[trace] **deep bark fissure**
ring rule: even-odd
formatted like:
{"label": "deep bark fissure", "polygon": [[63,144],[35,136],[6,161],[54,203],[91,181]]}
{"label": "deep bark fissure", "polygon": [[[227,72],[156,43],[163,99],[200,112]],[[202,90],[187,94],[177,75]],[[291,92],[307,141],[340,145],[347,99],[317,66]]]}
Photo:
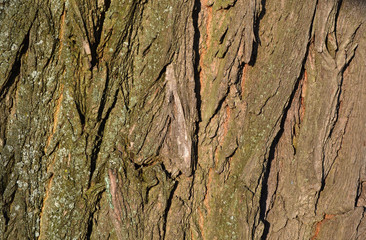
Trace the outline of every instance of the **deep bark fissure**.
{"label": "deep bark fissure", "polygon": [[133,1],[132,6],[128,12],[128,13],[126,17],[128,20],[126,20],[127,22],[126,26],[123,28],[119,37],[118,43],[115,50],[112,55],[112,59],[117,59],[121,57],[120,53],[122,48],[126,47],[123,43],[127,40],[128,43],[126,55],[122,56],[124,58],[124,62],[129,63],[127,62],[133,61],[132,48],[132,41],[131,41],[134,28],[138,29],[139,27],[138,23],[140,23],[140,19],[137,19],[138,16],[142,17],[144,11],[144,7],[141,7],[140,12],[140,14],[135,14],[135,12],[137,12],[139,5],[140,1]]}
{"label": "deep bark fissure", "polygon": [[163,234],[162,239],[165,239],[167,227],[168,221],[168,216],[170,209],[172,205],[173,197],[174,199],[174,194],[178,186],[179,182],[180,181],[174,180],[175,181],[170,193],[170,194],[167,200],[167,204],[164,210],[163,217]]}
{"label": "deep bark fissure", "polygon": [[[174,179],[178,178],[181,174],[181,172],[179,172],[177,176],[173,177],[171,172],[168,171],[165,166],[164,163],[161,163],[162,170],[163,170],[168,179],[176,181]],[[138,165],[139,167],[141,166],[139,165]]]}
{"label": "deep bark fissure", "polygon": [[[343,75],[346,70],[351,62],[354,56],[354,53],[349,60],[345,62],[345,63],[341,68],[338,75],[340,79],[338,84],[338,88],[336,94],[336,109],[333,118],[334,119],[328,135],[327,137],[329,140],[332,136],[333,131],[338,119],[339,115],[339,111],[341,102],[340,100],[342,92],[343,79]],[[339,0],[335,16],[335,27],[334,32],[336,40],[336,44],[338,45],[338,44],[337,39],[337,30],[336,32],[339,15],[340,10],[343,0]],[[354,33],[355,35],[359,27],[357,27]],[[338,49],[338,47],[337,45],[337,49]],[[356,50],[355,48],[354,51]]]}
{"label": "deep bark fissure", "polygon": [[304,66],[304,62],[302,68],[300,76],[297,80],[288,101],[283,111],[280,123],[280,129],[274,138],[269,149],[269,153],[268,158],[264,163],[264,168],[262,180],[261,194],[259,202],[260,206],[259,210],[260,214],[259,220],[264,224],[264,228],[263,233],[260,240],[266,240],[268,236],[269,232],[270,224],[266,219],[267,211],[268,189],[268,185],[269,175],[271,170],[271,166],[276,154],[277,146],[283,134],[285,129],[284,127],[287,119],[287,115],[290,109],[295,98],[296,93],[300,85],[300,79],[302,79],[305,71]]}
{"label": "deep bark fissure", "polygon": [[[334,25],[334,29],[336,35],[338,21],[340,10],[342,6],[343,0],[338,0],[338,2],[335,16]],[[336,37],[336,44],[338,44],[338,41]]]}
{"label": "deep bark fissure", "polygon": [[86,120],[85,113],[84,114],[81,106],[80,103],[76,101],[75,104],[75,105],[79,118],[82,128],[84,129]]}
{"label": "deep bark fissure", "polygon": [[256,18],[256,16],[254,17],[253,32],[255,39],[252,44],[253,44],[251,57],[249,62],[247,63],[251,66],[254,66],[255,64],[258,53],[258,48],[261,44],[261,41],[259,35],[260,21],[262,20],[266,13],[266,0],[261,0],[261,3],[262,9],[258,16]]}
{"label": "deep bark fissure", "polygon": [[[193,25],[194,29],[193,50],[194,54],[194,58],[193,63],[195,87],[194,92],[195,92],[197,108],[198,118],[199,123],[201,120],[201,105],[202,101],[200,91],[201,93],[200,72],[201,71],[199,68],[201,55],[200,57],[199,46],[199,44],[201,36],[198,24],[199,16],[200,11],[201,13],[201,4],[200,0],[195,0],[194,3],[192,14]],[[198,122],[196,128],[197,134],[198,132]]]}
{"label": "deep bark fissure", "polygon": [[355,232],[358,233],[359,231],[359,229],[363,219],[364,219],[366,210],[366,207],[363,207],[363,210],[362,215],[357,225],[356,230]]}
{"label": "deep bark fissure", "polygon": [[91,214],[90,219],[88,221],[86,236],[86,239],[89,240],[91,239],[91,237],[93,229],[93,214]]}
{"label": "deep bark fissure", "polygon": [[[266,240],[268,236],[269,232],[270,224],[266,219],[267,209],[268,187],[269,173],[270,175],[272,161],[274,160],[277,146],[284,132],[285,128],[284,128],[286,121],[288,112],[291,107],[294,100],[299,87],[301,87],[300,82],[305,76],[305,65],[307,61],[309,55],[310,47],[311,42],[309,41],[306,47],[306,52],[302,62],[302,67],[299,76],[296,81],[288,101],[284,109],[280,124],[280,129],[274,138],[269,149],[269,153],[268,158],[264,163],[264,168],[262,180],[261,196],[259,201],[260,205],[259,212],[260,210],[260,217],[259,219],[263,222],[264,226],[264,230],[260,240]],[[308,34],[310,40],[313,27],[316,9],[315,10],[312,19]]]}
{"label": "deep bark fissure", "polygon": [[359,170],[357,184],[356,196],[355,198],[354,207],[357,207],[357,204],[361,195],[362,189],[362,182],[360,178],[361,172],[361,170]]}
{"label": "deep bark fissure", "polygon": [[192,142],[192,172],[193,180],[195,175],[195,171],[197,167],[198,161],[199,155],[198,157],[199,147],[199,132],[200,130],[199,125],[202,120],[201,107],[202,103],[201,94],[201,86],[200,71],[199,67],[201,58],[199,50],[199,44],[201,36],[198,24],[199,16],[200,11],[201,12],[201,0],[194,0],[192,15],[193,27],[194,31],[193,42],[193,50],[194,56],[193,62],[194,86],[194,90],[196,101],[197,120],[195,123]]}
{"label": "deep bark fissure", "polygon": [[217,106],[214,110],[211,116],[207,122],[206,126],[203,127],[207,128],[209,126],[212,120],[218,113],[219,115],[220,110],[225,102],[225,101],[227,97],[229,92],[230,92],[230,88],[227,88],[226,92],[225,93],[222,98],[218,100]]}
{"label": "deep bark fissure", "polygon": [[110,90],[109,81],[110,83],[109,70],[109,69],[107,65],[104,67],[106,68],[105,85],[103,86],[104,88],[100,102],[100,105],[98,111],[97,117],[97,121],[101,121],[102,119],[103,111],[105,110],[105,106],[107,99],[108,95],[107,97],[108,90]]}
{"label": "deep bark fissure", "polygon": [[99,60],[98,47],[100,44],[101,37],[102,35],[105,18],[106,13],[109,9],[110,8],[111,0],[104,0],[105,9],[101,12],[100,21],[97,25],[93,26],[94,35],[95,41],[92,45],[91,43],[91,53],[92,57],[91,64],[91,69],[95,66],[99,64]]}
{"label": "deep bark fissure", "polygon": [[[163,77],[166,72],[167,66],[171,63],[167,63],[169,64],[164,65],[160,71],[157,77],[156,77],[154,82],[156,82],[163,78]],[[145,96],[146,98],[149,93],[148,91]]]}
{"label": "deep bark fissure", "polygon": [[22,58],[26,53],[29,47],[29,44],[30,32],[31,26],[25,36],[17,55],[15,61],[12,66],[9,76],[0,92],[0,101],[2,101],[8,92],[8,91],[15,82],[21,71],[22,62]]}
{"label": "deep bark fissure", "polygon": [[[10,206],[13,201],[15,196],[16,191],[15,189],[9,197],[9,199],[0,199],[6,204],[4,204],[5,206],[2,211],[3,215],[5,219],[5,225],[6,227],[5,230],[6,233],[9,226],[8,223],[9,223],[11,218],[10,217]],[[13,165],[9,168],[13,169],[14,167],[15,161],[14,157],[12,157],[13,161],[11,161],[11,165]],[[1,191],[1,195],[4,196],[4,192],[5,188],[2,188]],[[7,184],[9,183],[7,178]],[[3,180],[2,178],[2,182],[3,184]]]}
{"label": "deep bark fissure", "polygon": [[[335,98],[336,103],[335,110],[334,114],[330,120],[331,124],[327,137],[325,141],[328,141],[332,139],[333,133],[338,121],[340,109],[342,101],[341,100],[343,83],[344,77],[344,73],[349,66],[352,61],[354,57],[355,53],[353,52],[353,55],[340,67],[337,77],[341,78],[339,80],[338,87]],[[346,129],[349,118],[347,115],[347,121],[344,128],[344,131],[340,137],[341,138],[341,142],[332,163],[329,168],[327,172],[325,172],[325,160],[324,162],[325,156],[325,146],[323,146],[322,151],[322,173],[321,186],[317,195],[315,206],[315,212],[317,212],[318,204],[320,196],[323,191],[325,187],[327,177],[333,166],[338,155],[339,150],[342,146],[343,137],[345,133],[345,129]],[[342,1],[340,0],[339,4],[337,7],[336,19],[335,22],[337,22],[337,20]],[[359,26],[354,30],[353,37],[358,30],[360,26]],[[353,50],[355,51],[357,47]],[[337,36],[336,34],[335,32],[335,36]]]}
{"label": "deep bark fissure", "polygon": [[89,183],[89,187],[92,182],[93,174],[96,169],[98,154],[99,154],[101,145],[103,140],[104,132],[105,127],[110,114],[117,102],[119,90],[117,90],[113,97],[113,101],[111,105],[107,111],[104,118],[100,120],[100,124],[98,128],[96,139],[90,160],[90,168]]}
{"label": "deep bark fissure", "polygon": [[98,193],[98,196],[95,203],[95,208],[90,212],[87,225],[86,238],[88,240],[90,240],[93,232],[94,219],[94,215],[97,211],[97,207],[100,202],[101,198],[101,196],[104,191],[102,191]]}
{"label": "deep bark fissure", "polygon": [[241,86],[243,83],[243,77],[245,73],[244,70],[245,72],[245,67],[246,63],[242,63],[238,65],[239,70],[238,73],[236,77],[236,88],[239,94],[240,101],[241,100],[243,100],[243,96],[244,92],[243,93],[244,88],[243,90]]}
{"label": "deep bark fissure", "polygon": [[[338,158],[340,149],[342,148],[343,140],[345,133],[346,135],[346,130],[349,120],[349,114],[347,117],[347,120],[345,124],[343,132],[340,134],[343,134],[339,137],[341,138],[339,146],[337,150],[336,149],[336,154],[333,159],[333,161],[329,167],[328,171],[325,174],[324,168],[325,170],[324,164],[324,160],[322,164],[323,169],[322,174],[321,186],[319,190],[318,195],[316,199],[315,208],[315,213],[317,212],[318,204],[321,194],[325,188],[326,180],[334,165],[337,158]],[[357,204],[358,198],[358,190],[359,192],[358,185],[356,192],[356,197],[355,204]],[[323,160],[325,157],[325,153],[323,148]],[[331,140],[331,136],[329,136],[327,140]],[[335,123],[333,127],[334,129],[335,125]],[[339,111],[339,109],[336,110]]]}
{"label": "deep bark fissure", "polygon": [[[299,76],[297,79],[294,87],[289,98],[287,105],[284,109],[282,117],[280,124],[280,129],[276,135],[269,149],[269,153],[267,161],[265,161],[264,170],[262,181],[261,195],[259,202],[260,207],[259,208],[260,215],[259,219],[263,222],[264,226],[263,233],[260,240],[266,240],[268,236],[270,227],[270,223],[266,219],[267,212],[268,184],[269,176],[271,169],[272,161],[274,160],[277,146],[284,132],[285,128],[284,128],[286,121],[288,112],[294,100],[297,91],[300,86],[301,88],[300,82],[305,76],[305,65],[308,59],[310,48],[311,42],[310,40],[312,35],[313,27],[316,11],[316,7],[315,7],[312,18],[310,26],[308,33],[308,41],[304,58],[303,58],[301,66],[302,66]],[[317,6],[318,2],[317,0],[316,4]]]}

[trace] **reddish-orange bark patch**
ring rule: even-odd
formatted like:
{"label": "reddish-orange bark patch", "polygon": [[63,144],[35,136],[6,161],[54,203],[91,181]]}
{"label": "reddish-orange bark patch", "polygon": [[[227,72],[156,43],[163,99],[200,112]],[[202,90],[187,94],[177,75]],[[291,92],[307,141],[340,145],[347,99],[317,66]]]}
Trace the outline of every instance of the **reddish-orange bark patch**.
{"label": "reddish-orange bark patch", "polygon": [[120,196],[117,191],[117,174],[111,169],[109,169],[108,172],[110,183],[110,192],[112,200],[113,210],[113,215],[119,224],[122,222],[121,215],[122,217],[122,210],[119,203],[123,201],[122,200],[120,197]]}
{"label": "reddish-orange bark patch", "polygon": [[203,239],[205,239],[204,234],[204,217],[202,212],[200,208],[198,208],[199,220],[199,226],[201,234]]}
{"label": "reddish-orange bark patch", "polygon": [[314,236],[313,234],[313,237],[310,239],[313,240],[317,239],[317,238],[319,234],[321,229],[321,225],[325,222],[333,218],[334,216],[335,218],[335,215],[329,214],[325,214],[324,219],[320,221],[316,224]]}
{"label": "reddish-orange bark patch", "polygon": [[241,82],[241,91],[243,95],[245,87],[246,76],[248,69],[248,64],[245,64],[243,70]]}
{"label": "reddish-orange bark patch", "polygon": [[[45,191],[45,198],[44,196],[41,210],[40,215],[40,229],[41,227],[39,239],[43,239],[43,237],[42,236],[44,231],[42,231],[43,224],[44,220],[43,216],[45,212],[45,209],[46,203],[49,197],[53,180],[54,175],[52,175],[51,178],[50,178]],[[55,155],[53,160],[51,164],[52,167],[54,162],[55,162],[56,156],[57,155]],[[48,169],[47,172],[49,172]]]}
{"label": "reddish-orange bark patch", "polygon": [[[207,215],[210,215],[211,209],[209,205],[209,196],[210,188],[212,181],[213,174],[213,170],[214,169],[210,168],[208,174],[208,178],[206,188],[206,193],[204,198],[203,203],[207,211]],[[199,220],[199,225],[203,240],[204,238],[205,240],[204,233],[204,225],[205,217],[200,208],[198,208]]]}
{"label": "reddish-orange bark patch", "polygon": [[210,187],[212,182],[213,174],[213,170],[211,167],[208,173],[207,189],[206,192],[204,200],[204,206],[206,207],[208,214],[210,214],[209,197]]}
{"label": "reddish-orange bark patch", "polygon": [[[19,96],[19,92],[20,88],[16,88],[15,91],[15,96],[14,100],[15,104],[14,105],[11,109],[11,112],[10,113],[12,117],[14,117],[16,113],[18,102]],[[9,97],[9,98],[12,96],[8,95],[7,98]]]}
{"label": "reddish-orange bark patch", "polygon": [[52,132],[48,138],[47,141],[45,148],[45,152],[47,152],[47,149],[49,145],[54,134],[55,134],[58,122],[59,113],[60,111],[61,105],[63,98],[63,88],[64,86],[62,84],[60,92],[61,90],[61,92],[60,96],[57,101],[56,104],[55,111],[53,117],[54,120],[53,121],[54,124],[53,125]]}
{"label": "reddish-orange bark patch", "polygon": [[204,61],[208,50],[210,48],[211,40],[212,17],[212,7],[208,7],[207,4],[207,0],[204,0],[201,2],[204,7],[205,7],[204,11],[206,12],[206,31],[205,46],[201,49],[200,54],[200,59],[199,63],[200,69],[200,77],[201,93],[202,95],[202,89],[203,91],[205,85],[203,84],[205,83],[204,79],[206,76],[206,69],[204,65]]}
{"label": "reddish-orange bark patch", "polygon": [[305,69],[304,74],[302,85],[301,99],[300,104],[300,121],[302,121],[304,117],[305,113],[305,101],[307,90],[308,79],[307,75],[307,71]]}
{"label": "reddish-orange bark patch", "polygon": [[343,73],[343,79],[345,79],[348,75],[350,71],[350,67],[346,67]]}
{"label": "reddish-orange bark patch", "polygon": [[226,109],[226,118],[223,124],[224,132],[223,137],[224,139],[227,134],[229,129],[228,126],[230,121],[229,121],[231,117],[231,110],[229,106],[227,106]]}

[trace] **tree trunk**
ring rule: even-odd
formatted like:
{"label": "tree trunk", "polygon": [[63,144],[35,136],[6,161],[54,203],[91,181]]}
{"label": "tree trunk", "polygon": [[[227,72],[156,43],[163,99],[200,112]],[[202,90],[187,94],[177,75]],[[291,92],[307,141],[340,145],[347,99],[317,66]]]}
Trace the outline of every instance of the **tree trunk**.
{"label": "tree trunk", "polygon": [[366,204],[366,112],[362,107],[366,101],[366,25],[366,2],[359,0],[313,0],[303,1],[281,0],[128,0],[1,0],[0,5],[0,190],[0,239],[219,239],[366,239],[366,222],[364,215]]}

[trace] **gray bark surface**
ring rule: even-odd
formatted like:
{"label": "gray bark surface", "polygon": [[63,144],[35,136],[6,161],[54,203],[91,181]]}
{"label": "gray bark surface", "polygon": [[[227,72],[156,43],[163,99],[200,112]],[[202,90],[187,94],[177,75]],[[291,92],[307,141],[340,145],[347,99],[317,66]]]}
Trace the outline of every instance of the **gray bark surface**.
{"label": "gray bark surface", "polygon": [[366,203],[366,113],[363,108],[366,101],[366,2],[361,0],[314,0],[304,1],[282,0],[94,0],[0,0],[0,239],[189,239],[193,240],[230,239],[366,239],[366,222],[364,218]]}

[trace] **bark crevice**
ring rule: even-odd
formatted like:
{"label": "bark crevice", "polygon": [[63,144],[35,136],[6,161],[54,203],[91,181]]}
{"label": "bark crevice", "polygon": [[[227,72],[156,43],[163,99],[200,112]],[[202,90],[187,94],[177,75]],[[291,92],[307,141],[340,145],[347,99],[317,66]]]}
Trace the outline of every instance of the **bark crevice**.
{"label": "bark crevice", "polygon": [[162,239],[165,239],[167,230],[168,218],[169,212],[172,205],[173,199],[175,197],[175,193],[179,183],[179,181],[175,180],[173,181],[175,181],[173,185],[169,196],[167,200],[166,206],[163,215],[163,232]]}
{"label": "bark crevice", "polygon": [[[285,130],[285,125],[287,118],[288,113],[295,99],[296,94],[301,86],[301,81],[305,76],[305,64],[307,60],[309,52],[310,46],[310,41],[306,48],[305,58],[303,58],[302,67],[300,74],[296,81],[293,89],[286,105],[283,111],[280,122],[279,126],[279,130],[272,141],[271,146],[270,144],[268,158],[264,163],[262,177],[262,182],[260,198],[259,203],[259,217],[260,221],[264,224],[264,228],[263,233],[260,240],[266,240],[268,236],[271,224],[266,218],[269,209],[267,209],[268,193],[268,183],[270,175],[271,167],[273,161],[274,161],[278,144]],[[309,33],[310,34],[312,30],[312,25],[311,25]]]}
{"label": "bark crevice", "polygon": [[6,95],[13,84],[15,84],[17,78],[21,72],[22,60],[22,58],[26,53],[29,47],[29,43],[30,33],[31,26],[29,30],[26,34],[22,43],[20,49],[17,54],[15,61],[12,66],[10,73],[6,82],[2,87],[0,91],[0,101],[2,101]]}
{"label": "bark crevice", "polygon": [[254,22],[253,26],[254,38],[255,36],[253,43],[252,52],[250,60],[248,63],[250,66],[254,66],[255,64],[258,53],[258,48],[261,44],[261,40],[259,36],[260,25],[260,21],[262,20],[266,13],[266,0],[260,0],[261,8],[261,10],[257,17],[256,15],[254,18]]}

